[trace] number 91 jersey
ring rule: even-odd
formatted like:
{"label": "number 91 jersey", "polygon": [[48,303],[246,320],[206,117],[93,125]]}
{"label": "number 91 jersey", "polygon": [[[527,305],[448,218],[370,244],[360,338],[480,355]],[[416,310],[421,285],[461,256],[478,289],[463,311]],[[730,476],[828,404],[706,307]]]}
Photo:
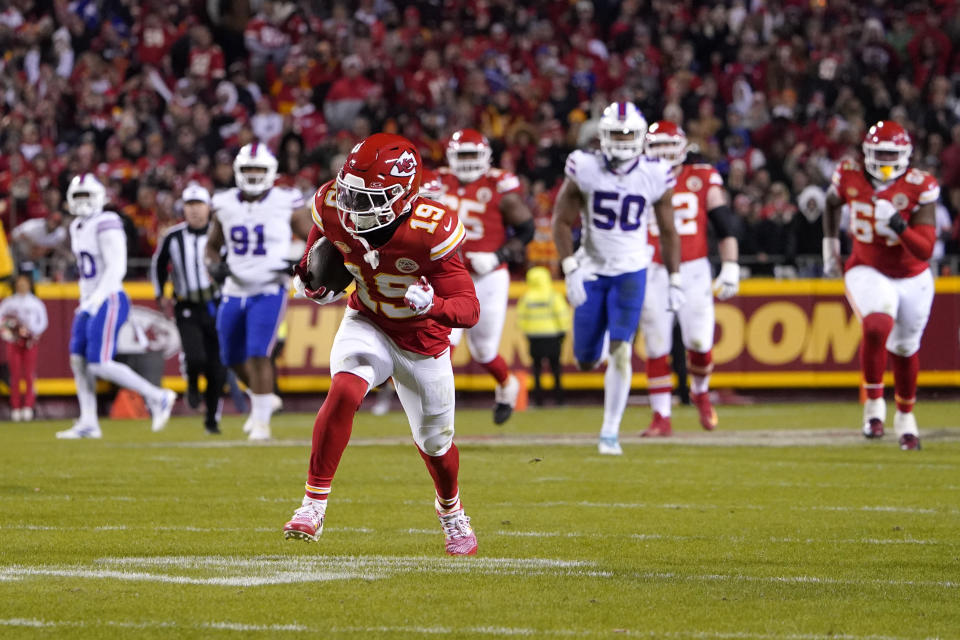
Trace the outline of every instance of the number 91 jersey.
{"label": "number 91 jersey", "polygon": [[[678,167],[672,202],[675,227],[680,240],[680,262],[687,262],[707,257],[708,253],[707,224],[707,193],[714,184],[723,188],[723,181],[718,172],[710,164],[691,164]],[[653,262],[662,264],[658,229],[655,217],[650,216],[650,243],[654,249]]]}
{"label": "number 91 jersey", "polygon": [[910,169],[891,183],[876,189],[857,161],[847,159],[841,162],[833,175],[831,189],[835,189],[838,196],[848,205],[850,214],[850,232],[853,238],[853,249],[845,269],[860,265],[870,266],[891,278],[908,278],[918,275],[928,268],[928,263],[917,258],[900,243],[898,235],[883,222],[875,220],[873,203],[876,198],[890,201],[905,221],[909,224],[911,216],[921,205],[937,202],[940,192],[939,184],[932,175],[917,169]]}
{"label": "number 91 jersey", "polygon": [[224,286],[223,293],[228,296],[248,296],[266,293],[276,293],[278,285],[285,285],[287,280],[285,273],[291,248],[292,235],[291,220],[293,212],[304,205],[303,195],[297,190],[283,187],[273,187],[255,201],[243,201],[239,188],[233,188],[217,194],[212,198],[212,209],[222,228],[227,253],[226,261],[231,273]]}
{"label": "number 91 jersey", "polygon": [[652,253],[647,239],[647,218],[652,216],[652,207],[675,183],[671,165],[659,159],[640,157],[615,173],[600,152],[589,152],[578,150],[568,156],[565,167],[565,175],[578,186],[585,199],[585,206],[582,212],[581,245],[576,255],[578,262],[591,272],[598,275],[611,276],[642,270],[649,264]]}
{"label": "number 91 jersey", "polygon": [[465,228],[456,215],[438,202],[422,197],[412,200],[410,213],[406,214],[390,239],[382,246],[377,248],[378,259],[375,267],[365,260],[366,247],[342,226],[336,206],[336,184],[332,181],[320,187],[314,198],[313,220],[320,231],[344,255],[344,264],[355,278],[356,288],[349,298],[348,305],[372,321],[401,349],[432,356],[439,355],[449,346],[450,328],[409,308],[405,298],[407,288],[424,276],[430,281],[454,270],[461,270],[466,278],[466,270],[457,254],[465,238]]}

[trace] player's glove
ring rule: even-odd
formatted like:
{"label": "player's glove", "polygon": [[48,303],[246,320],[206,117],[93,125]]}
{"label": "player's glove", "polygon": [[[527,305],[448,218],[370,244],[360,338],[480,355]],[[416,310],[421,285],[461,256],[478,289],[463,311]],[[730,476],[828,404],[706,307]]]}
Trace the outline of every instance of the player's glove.
{"label": "player's glove", "polygon": [[308,299],[317,304],[322,305],[329,304],[338,300],[346,295],[346,291],[335,292],[324,287],[314,289],[306,286],[299,272],[297,272],[292,281],[293,286],[297,295]]}
{"label": "player's glove", "polygon": [[468,259],[473,270],[478,275],[485,275],[493,271],[500,265],[501,261],[497,254],[493,252],[466,252],[464,256]]}
{"label": "player's glove", "polygon": [[567,299],[574,308],[578,307],[585,303],[587,299],[587,294],[585,289],[584,282],[596,279],[596,276],[588,273],[581,267],[573,256],[569,256],[561,262],[561,268],[565,276]]}
{"label": "player's glove", "polygon": [[683,288],[682,278],[680,273],[676,272],[670,274],[669,278],[668,299],[668,310],[675,312],[684,306],[686,298]]}
{"label": "player's glove", "polygon": [[420,281],[414,284],[409,285],[405,295],[405,299],[409,307],[419,315],[427,313],[434,306],[434,290],[425,277],[421,277]]}
{"label": "player's glove", "polygon": [[878,199],[874,201],[874,215],[877,229],[879,234],[886,235],[890,235],[883,232],[888,229],[898,236],[906,230],[907,224],[905,220],[900,216],[899,212],[891,202],[883,199]]}
{"label": "player's glove", "polygon": [[219,285],[222,285],[230,274],[229,268],[225,260],[221,260],[221,261],[209,263],[207,266],[208,272],[212,280]]}
{"label": "player's glove", "polygon": [[824,237],[822,243],[823,265],[823,273],[824,277],[833,278],[840,277],[842,274],[840,258],[840,242],[839,238]]}
{"label": "player's glove", "polygon": [[726,300],[737,294],[739,287],[740,269],[738,263],[730,261],[726,261],[722,263],[720,272],[713,284],[713,290],[716,296],[720,300]]}

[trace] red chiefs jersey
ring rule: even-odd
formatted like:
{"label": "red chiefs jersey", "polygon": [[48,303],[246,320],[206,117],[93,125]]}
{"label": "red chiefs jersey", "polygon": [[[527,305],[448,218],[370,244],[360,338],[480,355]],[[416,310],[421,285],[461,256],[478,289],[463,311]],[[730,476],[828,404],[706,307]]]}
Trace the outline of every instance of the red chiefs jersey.
{"label": "red chiefs jersey", "polygon": [[849,159],[841,162],[832,178],[832,187],[849,208],[850,218],[850,233],[853,238],[853,251],[846,264],[846,269],[861,265],[871,266],[891,278],[905,278],[918,275],[928,268],[928,263],[916,257],[903,246],[898,237],[885,223],[877,223],[874,218],[873,203],[874,198],[887,200],[894,205],[903,219],[909,224],[911,216],[923,205],[936,202],[939,198],[940,188],[935,178],[926,172],[916,169],[910,169],[888,186],[877,190],[858,162]]}
{"label": "red chiefs jersey", "polygon": [[[485,175],[474,181],[466,184],[461,183],[448,167],[437,169],[438,178],[443,187],[442,201],[448,208],[457,213],[466,230],[466,239],[464,243],[464,251],[493,252],[503,246],[507,239],[503,216],[500,210],[500,203],[503,197],[510,193],[519,193],[521,186],[518,177],[514,174],[491,168]],[[504,264],[499,268],[506,268]]]}
{"label": "red chiefs jersey", "polygon": [[[675,227],[680,240],[680,258],[682,263],[706,257],[708,252],[707,227],[708,223],[707,208],[707,193],[712,185],[723,186],[722,178],[713,166],[706,164],[680,165],[678,172],[672,200]],[[655,218],[649,223],[649,241],[654,249],[653,261],[662,265],[662,259],[659,238],[659,232]]]}
{"label": "red chiefs jersey", "polygon": [[409,308],[404,298],[409,285],[417,283],[423,275],[432,284],[438,296],[464,292],[443,292],[438,283],[447,275],[459,271],[470,288],[469,292],[476,302],[476,296],[458,251],[465,238],[465,228],[456,215],[437,202],[420,197],[412,201],[412,212],[406,222],[400,226],[386,244],[378,248],[379,264],[374,269],[364,257],[366,250],[359,240],[343,228],[336,205],[336,188],[334,180],[322,185],[315,195],[313,218],[319,230],[343,253],[345,265],[355,278],[357,287],[348,300],[349,307],[357,310],[373,322],[402,349],[426,355],[438,355],[448,348],[450,328],[425,315],[418,315]]}

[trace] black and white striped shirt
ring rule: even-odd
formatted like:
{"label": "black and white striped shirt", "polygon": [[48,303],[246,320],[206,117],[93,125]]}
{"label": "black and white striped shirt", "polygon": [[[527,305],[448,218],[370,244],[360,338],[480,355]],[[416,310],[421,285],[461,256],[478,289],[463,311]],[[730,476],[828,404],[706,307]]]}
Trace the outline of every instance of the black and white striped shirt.
{"label": "black and white striped shirt", "polygon": [[183,222],[168,228],[152,258],[151,277],[157,298],[162,297],[164,287],[169,276],[173,280],[174,296],[179,303],[204,303],[219,300],[220,296],[219,289],[210,279],[203,261],[207,238],[207,227],[192,229]]}

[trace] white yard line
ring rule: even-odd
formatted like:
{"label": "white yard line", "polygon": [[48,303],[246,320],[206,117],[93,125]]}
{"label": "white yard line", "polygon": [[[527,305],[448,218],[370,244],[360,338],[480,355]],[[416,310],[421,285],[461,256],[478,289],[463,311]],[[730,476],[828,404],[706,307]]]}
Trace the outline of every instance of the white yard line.
{"label": "white yard line", "polygon": [[[774,633],[730,632],[703,630],[662,631],[619,628],[603,630],[569,629],[549,629],[497,626],[425,626],[403,625],[312,627],[296,623],[284,624],[255,624],[225,621],[194,623],[184,623],[173,621],[140,622],[111,620],[91,621],[45,620],[33,618],[0,618],[0,627],[19,627],[43,629],[114,628],[145,630],[158,629],[175,629],[181,631],[215,630],[228,632],[247,633],[307,632],[322,637],[332,634],[365,635],[374,634],[403,634],[423,636],[469,634],[503,637],[517,636],[526,637],[597,637],[690,638],[710,640],[819,640],[825,637],[822,633],[810,634],[801,633],[779,634]],[[924,636],[863,635],[839,633],[828,636],[833,640],[931,640]]]}

